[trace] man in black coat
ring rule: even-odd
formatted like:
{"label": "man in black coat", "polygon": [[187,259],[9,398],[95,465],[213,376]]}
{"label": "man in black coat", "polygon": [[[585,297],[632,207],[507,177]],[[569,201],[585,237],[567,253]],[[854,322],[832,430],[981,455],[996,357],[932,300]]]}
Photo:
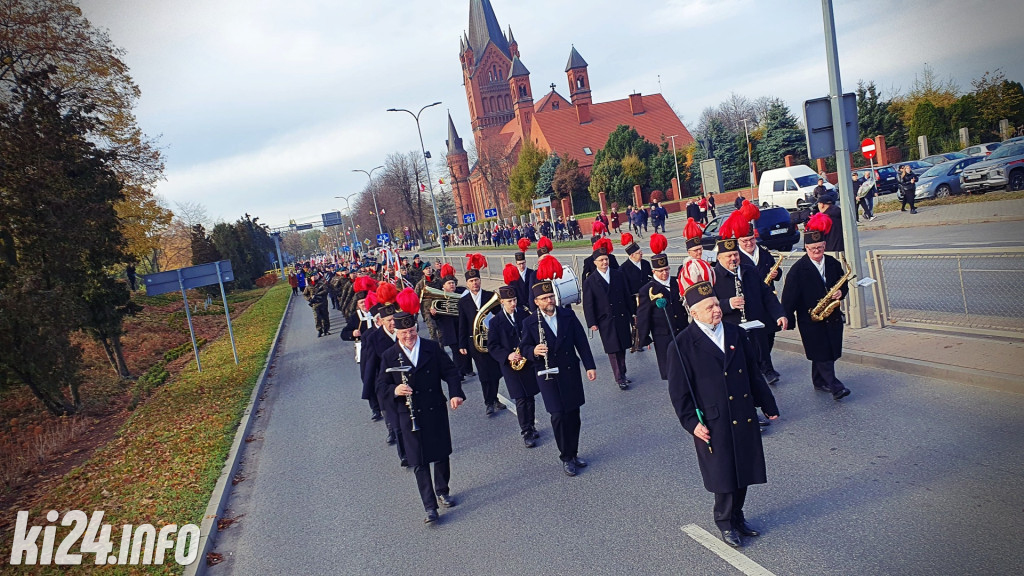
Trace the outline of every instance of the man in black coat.
{"label": "man in black coat", "polygon": [[[667,359],[670,344],[674,338],[688,323],[686,311],[679,290],[677,278],[670,277],[667,255],[657,254],[651,258],[654,279],[641,288],[638,295],[638,307],[636,313],[636,323],[640,346],[647,346],[653,343],[662,380],[667,380]],[[663,310],[656,305],[659,296],[667,301]]]}
{"label": "man in black coat", "polygon": [[[774,295],[775,292],[775,282],[781,275],[781,268],[771,271],[775,263],[775,258],[770,251],[758,244],[754,232],[756,228],[752,222],[748,228],[749,234],[736,239],[742,264],[753,266],[762,282]],[[765,364],[764,374],[770,383],[779,381],[780,375],[774,368],[771,358],[776,333],[778,329],[778,325],[766,323],[763,341],[766,347],[766,351],[762,351],[762,359]],[[768,283],[764,283],[770,273],[772,276]]]}
{"label": "man in black coat", "polygon": [[[527,448],[533,448],[539,435],[534,425],[535,419],[535,397],[539,392],[534,365],[522,355],[520,348],[523,322],[532,315],[519,305],[515,289],[510,286],[502,286],[497,289],[502,306],[490,323],[488,334],[488,352],[494,360],[500,364],[502,374],[509,394],[516,404],[517,416],[523,441]],[[512,362],[526,362],[518,371],[512,367]]]}
{"label": "man in black coat", "polygon": [[[585,257],[582,268],[580,281],[584,282],[590,274],[596,270],[593,255]],[[609,260],[609,267],[615,271],[620,267],[615,256],[609,252],[605,252]],[[598,242],[601,238],[600,236],[593,236],[591,239],[592,246]]]}
{"label": "man in black coat", "polygon": [[641,247],[634,242],[632,242],[624,248],[628,257],[618,269],[625,276],[628,293],[635,297],[638,293],[641,287],[651,281],[653,277],[651,263],[644,259]]}
{"label": "man in black coat", "polygon": [[530,312],[534,312],[536,308],[530,293],[530,288],[536,281],[536,270],[527,267],[525,253],[521,251],[517,251],[514,255],[514,262],[520,274],[521,282],[515,285],[517,299],[521,306],[526,307]]}
{"label": "man in black coat", "polygon": [[565,475],[576,476],[578,469],[586,466],[587,462],[577,456],[581,426],[580,407],[586,402],[580,368],[581,361],[590,382],[596,380],[596,367],[585,330],[573,311],[555,306],[553,287],[549,281],[541,281],[533,286],[532,293],[540,313],[529,316],[523,323],[523,337],[520,348],[524,356],[535,365],[537,372],[557,368],[557,374],[537,374],[537,383],[547,411],[550,415],[552,428]]}
{"label": "man in black coat", "polygon": [[366,398],[370,395],[375,395],[379,406],[383,409],[388,431],[386,443],[396,445],[401,467],[407,467],[408,463],[403,440],[399,433],[398,416],[384,390],[377,386],[377,382],[381,369],[381,356],[383,352],[393,346],[397,338],[394,328],[393,316],[395,311],[392,305],[379,305],[377,312],[379,326],[375,329],[370,331],[363,339],[361,373],[363,385],[363,397]]}
{"label": "man in black coat", "polygon": [[[453,452],[446,403],[455,411],[464,401],[465,396],[461,388],[461,374],[438,343],[418,337],[416,315],[403,311],[396,314],[397,342],[382,354],[382,364],[377,386],[383,390],[397,416],[397,420],[407,452],[409,463],[413,468],[422,502],[427,514],[424,522],[429,524],[438,520],[438,503],[445,508],[456,506],[456,500],[450,496],[450,456]],[[447,383],[449,400],[445,395],[441,385],[442,379]],[[386,370],[407,367],[407,372]],[[429,465],[433,463],[433,476]]]}
{"label": "man in black coat", "polygon": [[[459,332],[459,317],[442,314],[438,314],[431,306],[428,312],[432,317],[440,334],[439,344],[446,346],[451,350],[453,361],[463,377],[472,374],[472,361],[469,356],[460,352]],[[441,289],[447,293],[458,296],[456,276],[450,275],[443,278],[443,283]]]}
{"label": "man in black coat", "polygon": [[[767,373],[770,362],[764,358],[769,355],[767,332],[776,326],[786,329],[788,322],[782,307],[776,297],[763,282],[763,278],[753,266],[742,264],[738,248],[738,241],[734,238],[720,239],[717,245],[717,263],[714,269],[715,280],[714,290],[722,310],[723,322],[738,325],[744,322],[760,321],[764,326],[760,328],[751,328],[747,330],[762,372],[769,383],[776,383],[778,378],[769,378]],[[736,285],[737,273],[740,280],[741,293],[737,294]],[[767,420],[761,423],[767,426]]]}
{"label": "man in black coat", "polygon": [[843,235],[842,219],[840,207],[835,205],[833,196],[826,195],[818,200],[819,211],[823,213],[832,220],[832,225],[830,230],[825,236],[825,251],[830,252],[844,252],[845,246]]}
{"label": "man in black coat", "polygon": [[608,356],[616,382],[622,390],[626,390],[631,382],[626,376],[625,354],[632,346],[631,325],[635,310],[636,301],[628,292],[625,279],[620,271],[610,269],[608,256],[604,248],[599,248],[591,255],[597,270],[583,282],[583,304],[585,320],[591,331],[599,331],[604,350]]}
{"label": "man in black coat", "polygon": [[484,307],[496,295],[492,292],[481,289],[481,280],[479,270],[472,268],[465,272],[467,290],[462,296],[458,304],[459,314],[458,335],[460,352],[471,357],[476,367],[480,380],[485,406],[485,413],[490,416],[497,410],[502,410],[506,407],[497,399],[499,381],[502,375],[499,364],[485,352],[479,351],[473,344],[474,319],[480,308]]}
{"label": "man in black coat", "polygon": [[671,401],[682,427],[693,435],[698,462],[705,488],[715,494],[714,518],[725,542],[734,547],[742,546],[742,536],[757,537],[760,533],[747,523],[743,511],[748,486],[767,482],[764,454],[756,413],[757,406],[772,420],[778,418],[779,411],[772,393],[760,373],[757,357],[740,328],[722,321],[722,312],[712,286],[706,282],[698,282],[687,289],[685,296],[693,322],[677,336],[668,357],[668,384]]}
{"label": "man in black coat", "polygon": [[[372,315],[366,308],[366,298],[368,294],[365,290],[355,294],[357,309],[350,317],[347,324],[340,334],[342,340],[354,342],[356,363],[362,366],[362,338],[376,325]],[[363,399],[368,400],[371,408],[371,420],[376,421],[382,419],[381,410],[379,403],[375,394],[364,395]]]}
{"label": "man in black coat", "polygon": [[[792,266],[787,274],[782,296],[782,306],[792,326],[794,320],[799,329],[806,356],[811,362],[812,383],[815,389],[832,393],[834,399],[838,400],[850,394],[850,390],[835,376],[835,361],[841,357],[844,325],[843,314],[837,310],[822,321],[816,322],[811,319],[809,312],[844,275],[842,265],[833,257],[826,255],[825,235],[821,230],[806,229],[804,236],[805,255]],[[840,288],[827,296],[834,300],[840,300],[849,292],[848,283],[844,283]],[[814,225],[809,221],[807,227]]]}

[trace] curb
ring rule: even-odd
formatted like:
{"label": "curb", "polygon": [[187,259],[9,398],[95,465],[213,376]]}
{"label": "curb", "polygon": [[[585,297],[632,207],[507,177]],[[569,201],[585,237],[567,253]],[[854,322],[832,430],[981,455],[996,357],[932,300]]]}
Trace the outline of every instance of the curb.
{"label": "curb", "polygon": [[880,224],[872,226],[862,226],[859,230],[878,230],[908,228],[957,225],[978,224],[1000,222],[1008,222],[1024,220],[1024,215],[1005,215],[1001,216],[981,217],[954,221],[950,220],[907,222],[903,222],[891,225],[887,224]]}
{"label": "curb", "polygon": [[[912,375],[940,379],[956,383],[970,385],[998,391],[1019,394],[1024,394],[1024,383],[1017,376],[976,369],[898,357],[879,353],[845,349],[842,354],[841,361],[890,370]],[[805,354],[801,341],[777,336],[774,348],[788,352]]]}
{"label": "curb", "polygon": [[200,576],[206,572],[207,567],[206,556],[212,550],[213,536],[216,530],[216,520],[222,513],[227,502],[229,493],[229,483],[234,477],[241,461],[242,445],[253,425],[256,402],[264,390],[270,365],[277,352],[281,339],[281,335],[294,294],[291,293],[271,348],[268,353],[263,369],[253,390],[247,407],[244,411],[222,471],[217,481],[200,525],[199,552],[196,561],[185,567],[183,574],[187,576]]}

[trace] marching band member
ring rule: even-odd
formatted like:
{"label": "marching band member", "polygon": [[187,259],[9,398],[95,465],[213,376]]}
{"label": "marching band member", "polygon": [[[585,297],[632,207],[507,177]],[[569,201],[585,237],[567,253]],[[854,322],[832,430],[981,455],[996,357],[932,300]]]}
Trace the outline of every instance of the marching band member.
{"label": "marching band member", "polygon": [[606,238],[598,241],[597,246],[591,257],[596,268],[595,272],[586,278],[583,283],[583,306],[586,322],[592,332],[599,331],[604,350],[608,356],[616,382],[621,390],[626,390],[632,382],[626,376],[625,352],[632,346],[631,331],[631,322],[635,312],[635,299],[628,294],[625,278],[619,271],[610,268],[607,246],[612,243]]}
{"label": "marching band member", "polygon": [[380,306],[376,298],[375,290],[368,292],[363,303],[371,319],[369,326],[360,334],[360,377],[363,384],[361,398],[368,401],[371,408],[371,421],[377,421],[382,420],[381,407],[375,391],[375,380],[376,374],[369,374],[367,367],[370,362],[370,358],[376,353],[372,348],[370,343],[373,338],[373,333],[379,330],[380,321],[379,312]]}
{"label": "marching band member", "polygon": [[393,346],[397,338],[394,326],[394,315],[396,311],[394,304],[398,291],[394,285],[386,282],[380,284],[377,290],[379,326],[364,342],[363,352],[365,363],[362,368],[364,387],[369,383],[373,385],[379,404],[383,408],[388,431],[387,444],[396,444],[401,467],[409,466],[402,437],[398,434],[399,428],[397,413],[384,390],[377,384],[381,369],[381,354]]}
{"label": "marching band member", "polygon": [[[671,278],[667,255],[662,253],[667,247],[667,240],[662,234],[653,234],[650,241],[652,253],[651,264],[653,271],[653,280],[641,287],[638,296],[638,306],[636,314],[636,324],[640,346],[647,346],[653,343],[662,380],[667,380],[667,358],[669,346],[675,337],[688,323],[686,312],[677,278]],[[657,303],[659,297],[667,299],[665,310],[659,310]]]}
{"label": "marching band member", "polygon": [[[609,267],[616,270],[619,268],[619,264],[612,253],[613,249],[613,245],[610,239],[600,237],[599,235],[591,237],[592,249],[596,251],[599,246],[603,246],[606,250],[607,256],[609,260]],[[585,257],[581,273],[581,282],[585,282],[587,278],[595,269],[594,257],[593,255]]]}
{"label": "marching band member", "polygon": [[502,375],[498,363],[485,352],[480,352],[472,343],[475,317],[480,309],[491,300],[495,293],[481,289],[480,269],[487,267],[486,257],[478,253],[469,256],[465,277],[468,290],[463,294],[458,304],[459,314],[459,344],[461,353],[469,355],[473,360],[479,375],[485,406],[485,413],[490,416],[497,410],[502,410],[506,407],[497,399],[499,381]]}
{"label": "marching band member", "polygon": [[[472,375],[472,361],[470,357],[460,351],[459,338],[459,326],[458,317],[439,314],[431,307],[427,307],[440,334],[439,343],[451,350],[454,363],[460,369],[460,374],[464,377]],[[457,281],[454,269],[451,265],[446,263],[441,268],[441,290],[454,295],[457,294]]]}
{"label": "marching band member", "polygon": [[532,312],[534,309],[533,299],[530,295],[530,288],[536,280],[536,274],[534,269],[528,268],[526,261],[526,250],[529,249],[531,243],[528,238],[520,238],[517,244],[520,249],[514,255],[514,261],[517,269],[522,280],[522,284],[516,287],[517,293],[517,299],[521,306],[525,307]]}
{"label": "marching band member", "polygon": [[[523,322],[532,315],[524,307],[518,306],[517,292],[511,285],[498,287],[498,293],[501,303],[501,309],[490,322],[488,333],[488,352],[499,365],[509,394],[516,404],[516,410],[522,438],[527,448],[533,448],[539,435],[535,427],[535,397],[539,392],[534,365],[521,354],[520,347]],[[524,363],[519,369],[513,368],[513,363]]]}
{"label": "marching band member", "polygon": [[703,247],[701,242],[703,237],[703,229],[693,218],[689,218],[684,228],[683,234],[686,240],[686,247],[688,255],[677,271],[677,277],[680,286],[684,289],[700,281],[706,281],[713,284],[714,280],[712,267],[703,257]]}
{"label": "marching band member", "polygon": [[653,276],[651,263],[644,259],[642,249],[634,240],[631,233],[623,233],[620,240],[628,257],[619,269],[625,277],[629,293],[635,298],[641,287],[652,280]]}
{"label": "marching band member", "polygon": [[815,389],[832,393],[834,399],[839,400],[849,395],[850,391],[835,375],[835,361],[841,357],[844,325],[843,315],[837,310],[821,321],[814,321],[809,313],[827,296],[830,300],[840,300],[847,295],[849,289],[847,281],[830,293],[825,293],[836,285],[844,275],[843,267],[838,260],[825,254],[825,240],[831,229],[832,221],[826,214],[814,214],[805,225],[804,240],[805,255],[792,266],[787,274],[782,297],[782,305],[788,318],[798,326],[807,359],[811,361],[811,379]]}
{"label": "marching band member", "polygon": [[[760,217],[760,210],[748,200],[744,200],[740,210],[748,224],[742,228],[742,232],[737,231],[737,244],[742,263],[751,265],[756,269],[758,275],[772,293],[775,293],[775,280],[780,277],[780,268],[773,271],[775,259],[771,252],[757,243],[757,231],[755,223]],[[771,358],[777,328],[775,324],[766,323],[762,344],[766,347],[762,351],[763,371],[769,383],[777,382],[781,376],[774,368]],[[769,280],[768,274],[773,275]]]}
{"label": "marching band member", "polygon": [[553,435],[559,451],[564,473],[569,476],[576,476],[578,469],[586,466],[587,462],[577,456],[581,426],[580,407],[586,402],[580,368],[581,361],[589,382],[596,380],[596,366],[585,331],[574,312],[556,306],[551,279],[561,277],[563,267],[555,258],[550,256],[538,263],[537,276],[538,282],[531,288],[538,310],[523,322],[523,337],[520,348],[524,356],[535,365],[537,372],[557,369],[557,374],[537,374],[537,383],[547,411],[550,415]]}
{"label": "marching band member", "polygon": [[[413,468],[422,503],[427,514],[424,522],[429,524],[438,520],[438,504],[446,508],[454,506],[458,503],[450,494],[450,456],[453,452],[446,403],[454,411],[465,401],[459,371],[437,342],[419,337],[416,315],[419,311],[419,301],[414,291],[407,287],[396,299],[401,310],[395,314],[394,322],[397,333],[397,342],[382,353],[377,387],[383,389],[395,414],[403,442],[407,448],[408,461]],[[448,384],[448,398],[444,393],[441,384],[442,379]],[[387,369],[410,367],[406,372]]]}

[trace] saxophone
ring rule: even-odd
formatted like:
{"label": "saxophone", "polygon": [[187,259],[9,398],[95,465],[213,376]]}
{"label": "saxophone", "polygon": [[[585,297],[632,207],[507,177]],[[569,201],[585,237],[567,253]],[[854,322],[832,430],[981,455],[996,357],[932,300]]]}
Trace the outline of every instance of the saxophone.
{"label": "saxophone", "polygon": [[850,280],[856,277],[849,266],[842,252],[839,259],[847,272],[831,287],[827,290],[825,294],[813,308],[808,311],[812,321],[817,322],[825,321],[840,305],[841,300],[831,298],[832,294],[841,289],[842,286]]}
{"label": "saxophone", "polygon": [[781,253],[777,252],[772,254],[775,259],[775,262],[773,266],[769,271],[764,281],[765,285],[771,286],[775,272],[780,268],[785,258]]}

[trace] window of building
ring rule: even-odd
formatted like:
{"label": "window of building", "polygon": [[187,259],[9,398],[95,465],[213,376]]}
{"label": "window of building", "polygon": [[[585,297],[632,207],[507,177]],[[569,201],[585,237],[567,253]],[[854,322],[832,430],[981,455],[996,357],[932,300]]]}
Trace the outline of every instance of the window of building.
{"label": "window of building", "polygon": [[583,147],[583,150],[584,154],[588,156],[593,154],[591,148],[587,147]]}
{"label": "window of building", "polygon": [[577,78],[577,88],[581,89],[585,88],[585,82],[583,77],[582,76]]}
{"label": "window of building", "polygon": [[559,102],[557,101],[553,101],[551,106],[552,108],[552,110],[558,110],[559,108]]}

